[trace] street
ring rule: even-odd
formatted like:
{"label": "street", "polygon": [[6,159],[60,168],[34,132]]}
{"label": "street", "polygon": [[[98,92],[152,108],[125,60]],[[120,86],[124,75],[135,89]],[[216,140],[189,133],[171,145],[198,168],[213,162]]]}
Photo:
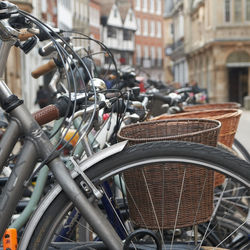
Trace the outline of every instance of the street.
{"label": "street", "polygon": [[243,110],[243,112],[241,116],[238,129],[236,134],[236,138],[244,145],[249,152],[250,152],[250,111]]}

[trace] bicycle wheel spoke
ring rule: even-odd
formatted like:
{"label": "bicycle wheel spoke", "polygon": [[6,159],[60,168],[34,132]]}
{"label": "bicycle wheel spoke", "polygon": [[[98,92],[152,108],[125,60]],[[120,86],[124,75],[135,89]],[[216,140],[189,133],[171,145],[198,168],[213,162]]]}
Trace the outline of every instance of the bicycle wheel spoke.
{"label": "bicycle wheel spoke", "polygon": [[248,222],[249,224],[249,221],[245,220],[247,221],[245,221],[240,225],[232,232],[224,239],[215,247],[218,247],[229,238],[236,232],[244,225]]}
{"label": "bicycle wheel spoke", "polygon": [[[204,193],[205,189],[206,181],[207,183],[207,179],[208,175],[207,177],[208,172],[206,170],[206,174],[204,182],[202,189],[202,190],[199,202],[197,208],[195,216],[193,223],[192,230],[193,233],[195,229],[196,222],[196,218],[197,218],[201,203]],[[194,237],[195,237],[195,233],[194,232]]]}
{"label": "bicycle wheel spoke", "polygon": [[183,177],[181,185],[180,193],[178,201],[176,216],[174,228],[174,230],[171,242],[171,250],[172,250],[174,239],[176,227],[178,218],[179,211],[180,209],[181,199],[183,191],[184,183],[185,182],[186,168],[184,170]]}
{"label": "bicycle wheel spoke", "polygon": [[133,195],[128,186],[126,184],[126,191],[127,189],[129,196],[130,194],[130,198],[132,199],[133,204],[135,207],[139,215],[141,220],[142,220],[145,227],[146,228],[148,228],[146,223],[144,219],[144,217],[140,211],[139,206],[138,208],[137,203],[133,197]]}
{"label": "bicycle wheel spoke", "polygon": [[150,200],[151,206],[153,210],[154,217],[158,227],[159,233],[160,231],[160,235],[163,245],[164,243],[164,241],[163,234],[162,234],[159,222],[156,212],[154,203],[153,202],[153,201],[149,188],[147,180],[145,174],[144,170],[142,168],[142,175],[144,179],[145,184],[148,194]]}
{"label": "bicycle wheel spoke", "polygon": [[200,246],[199,246],[198,250],[201,248],[202,244],[206,237],[208,231],[211,224],[211,223],[215,217],[217,211],[219,207],[219,205],[222,199],[224,192],[223,192],[226,188],[227,184],[227,182],[226,180],[226,185],[225,185],[220,197],[220,198],[217,203],[214,211],[213,212],[212,217],[211,215],[211,220],[210,220],[204,235],[202,239],[201,240]]}

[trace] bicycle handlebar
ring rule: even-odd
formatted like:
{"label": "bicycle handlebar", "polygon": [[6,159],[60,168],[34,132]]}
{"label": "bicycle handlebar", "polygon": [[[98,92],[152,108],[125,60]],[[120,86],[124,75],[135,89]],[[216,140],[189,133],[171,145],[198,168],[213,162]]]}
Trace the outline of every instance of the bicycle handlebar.
{"label": "bicycle handlebar", "polygon": [[40,76],[45,74],[55,69],[57,66],[54,60],[52,59],[46,63],[45,64],[40,66],[36,69],[31,72],[32,77],[36,79],[40,77]]}
{"label": "bicycle handlebar", "polygon": [[[39,48],[39,51],[38,51],[41,57],[42,56],[46,56],[50,55],[53,51],[56,51],[56,49],[54,45],[54,43],[55,42],[51,41],[49,42],[45,45],[43,47]],[[60,39],[56,39],[56,41],[62,45],[65,44],[63,43],[65,42]],[[68,37],[64,37],[64,39],[66,42],[70,42],[70,38]]]}
{"label": "bicycle handlebar", "polygon": [[60,118],[60,115],[58,107],[54,105],[49,105],[34,113],[33,116],[38,123],[39,125],[43,125],[52,121]]}

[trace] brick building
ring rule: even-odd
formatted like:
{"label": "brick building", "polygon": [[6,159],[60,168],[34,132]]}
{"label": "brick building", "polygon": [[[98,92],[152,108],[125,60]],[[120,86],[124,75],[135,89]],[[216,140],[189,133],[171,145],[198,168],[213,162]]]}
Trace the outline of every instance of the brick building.
{"label": "brick building", "polygon": [[140,74],[155,80],[164,80],[163,65],[164,50],[163,49],[164,45],[163,32],[163,0],[135,0],[134,5],[135,13],[137,21],[137,29],[135,39],[136,52],[134,56],[134,61],[137,68]]}

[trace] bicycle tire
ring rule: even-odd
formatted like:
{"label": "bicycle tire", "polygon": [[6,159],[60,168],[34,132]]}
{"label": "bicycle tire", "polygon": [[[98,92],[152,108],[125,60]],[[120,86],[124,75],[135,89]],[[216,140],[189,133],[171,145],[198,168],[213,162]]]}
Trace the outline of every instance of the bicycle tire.
{"label": "bicycle tire", "polygon": [[239,140],[235,138],[234,141],[233,145],[233,149],[240,154],[240,157],[241,155],[243,159],[249,162],[250,162],[250,155],[246,148],[243,145]]}
{"label": "bicycle tire", "polygon": [[[225,151],[195,143],[167,141],[165,142],[153,142],[145,144],[140,144],[126,148],[121,152],[106,159],[87,169],[85,172],[92,181],[97,184],[114,175],[128,168],[133,168],[137,165],[142,164],[162,161],[175,162],[195,163],[200,166],[220,172],[225,175],[238,181],[247,188],[247,192],[249,192],[250,184],[250,164]],[[48,201],[45,208],[41,202],[40,208],[35,213],[31,221],[27,226],[29,232],[24,233],[21,243],[22,249],[47,249],[50,240],[52,236],[51,233],[54,232],[59,222],[65,214],[66,211],[71,208],[71,203],[64,193],[63,191],[57,191],[52,200]]]}

